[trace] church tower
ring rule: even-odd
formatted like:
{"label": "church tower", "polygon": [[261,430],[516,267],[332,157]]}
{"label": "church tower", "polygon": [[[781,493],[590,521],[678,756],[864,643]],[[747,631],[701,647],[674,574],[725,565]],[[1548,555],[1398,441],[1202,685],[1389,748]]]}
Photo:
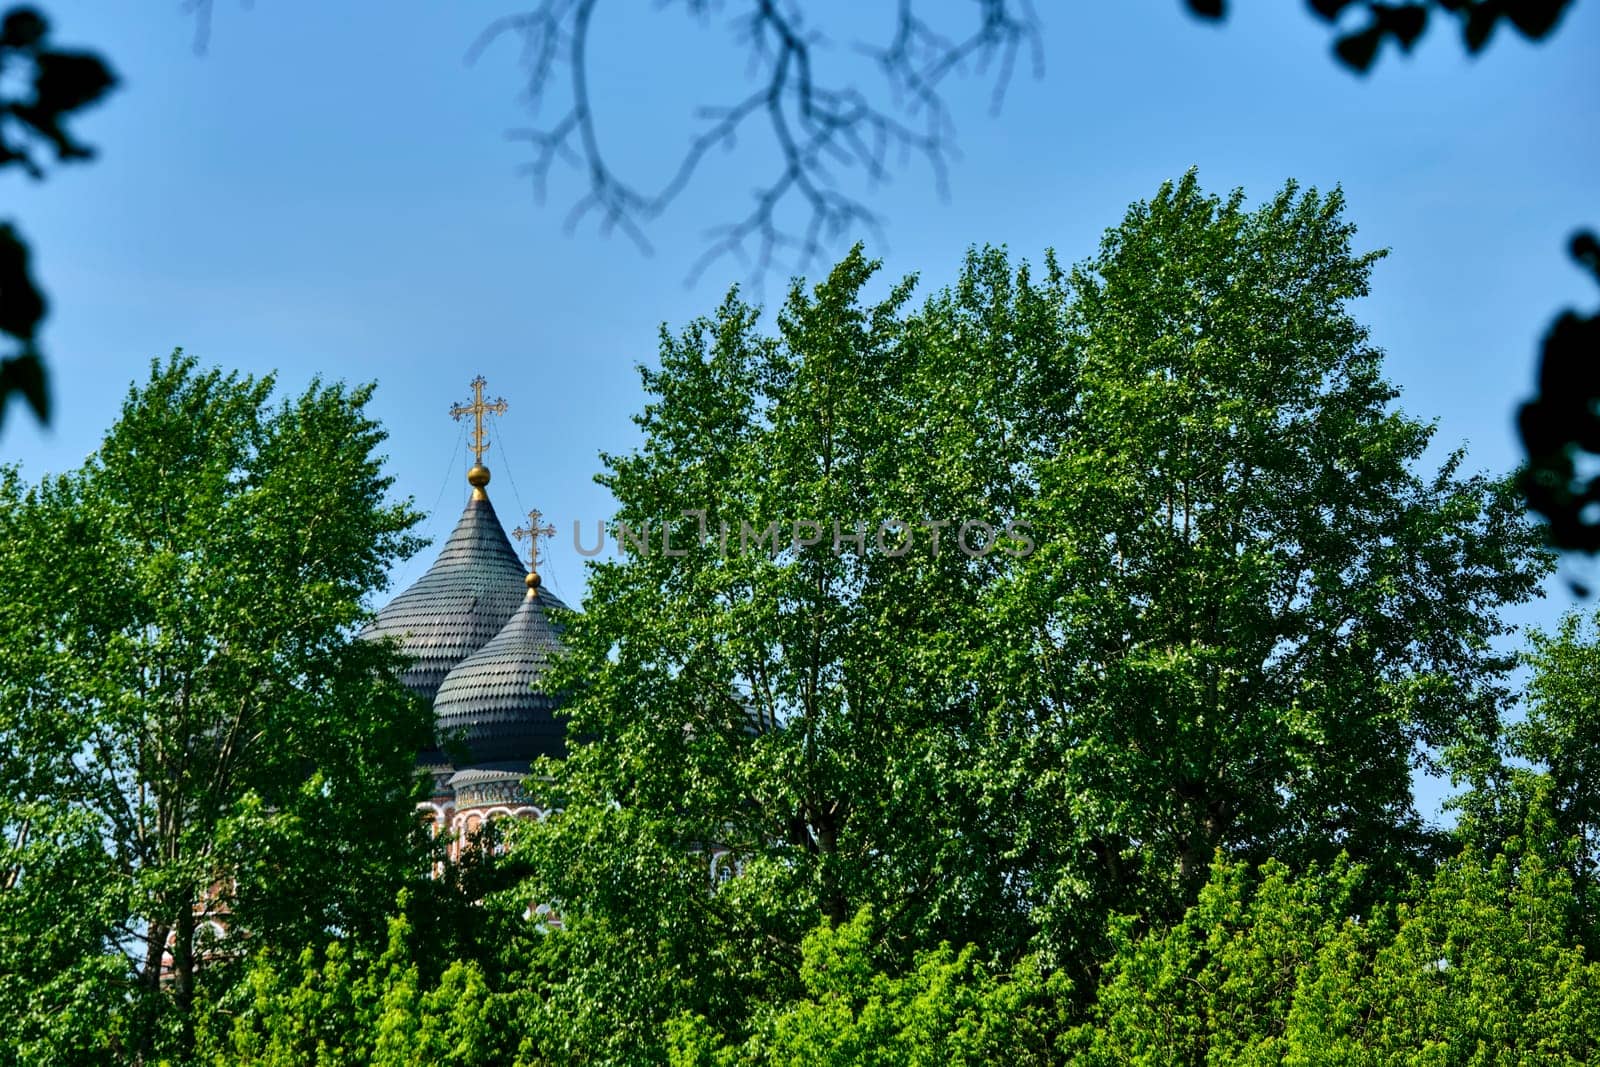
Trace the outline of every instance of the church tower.
{"label": "church tower", "polygon": [[484,419],[507,411],[504,399],[483,400],[484,378],[472,381],[473,401],[450,408],[453,418],[472,417],[474,463],[466,475],[472,491],[463,514],[427,572],[382,609],[363,637],[396,639],[413,664],[401,676],[403,684],[429,702],[435,713],[435,747],[419,755],[419,767],[432,778],[431,798],[422,805],[438,833],[450,836],[452,856],[489,818],[542,816],[521,787],[534,757],[565,755],[564,730],[556,698],[542,689],[543,676],[560,646],[559,613],[570,609],[544,588],[537,569],[539,541],[553,532],[536,510],[516,533],[530,541],[530,560],[526,569],[508,539],[488,495]]}

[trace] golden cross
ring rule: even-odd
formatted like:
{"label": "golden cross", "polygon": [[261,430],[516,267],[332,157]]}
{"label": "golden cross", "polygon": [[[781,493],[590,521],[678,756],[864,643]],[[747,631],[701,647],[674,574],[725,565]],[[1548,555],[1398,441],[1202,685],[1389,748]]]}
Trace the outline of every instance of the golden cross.
{"label": "golden cross", "polygon": [[503,415],[507,409],[507,403],[502,397],[487,403],[483,400],[483,391],[486,381],[480,374],[470,384],[473,390],[473,402],[469,405],[458,404],[451,407],[450,413],[457,422],[465,415],[472,415],[474,419],[474,430],[470,447],[475,455],[475,464],[481,466],[482,455],[489,447],[485,440],[484,425],[485,414]]}
{"label": "golden cross", "polygon": [[529,567],[530,573],[537,573],[538,553],[538,539],[551,537],[557,532],[553,524],[539,525],[543,515],[537,508],[528,512],[529,520],[527,527],[517,527],[512,534],[520,540],[530,540],[530,560]]}

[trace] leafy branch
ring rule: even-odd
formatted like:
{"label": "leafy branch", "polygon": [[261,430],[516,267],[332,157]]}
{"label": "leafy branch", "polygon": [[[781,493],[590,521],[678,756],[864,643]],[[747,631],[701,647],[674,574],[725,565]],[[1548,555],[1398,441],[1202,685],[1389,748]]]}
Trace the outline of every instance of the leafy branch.
{"label": "leafy branch", "polygon": [[[1399,2],[1380,0],[1307,0],[1314,13],[1335,28],[1334,52],[1338,61],[1354,71],[1364,73],[1372,67],[1385,41],[1390,39],[1404,52],[1409,52],[1426,31],[1434,16],[1453,19],[1461,32],[1463,45],[1472,55],[1484,50],[1500,23],[1507,23],[1528,40],[1544,40],[1555,28],[1574,0],[1415,0]],[[1199,17],[1219,19],[1226,15],[1226,0],[1185,0],[1192,12]]]}
{"label": "leafy branch", "polygon": [[[58,50],[49,46],[47,20],[34,8],[17,6],[0,18],[0,169],[14,165],[36,181],[46,177],[45,158],[51,153],[58,164],[93,159],[94,149],[74,138],[64,124],[70,116],[102,98],[117,82],[104,61],[92,53]],[[14,342],[12,351],[0,357],[0,422],[13,391],[23,395],[41,422],[49,421],[50,405],[45,371],[37,346],[37,332],[46,310],[46,301],[31,273],[29,246],[11,222],[0,222],[0,332]]]}
{"label": "leafy branch", "polygon": [[[1600,311],[1584,315],[1570,308],[1555,320],[1543,342],[1539,368],[1539,393],[1519,411],[1518,423],[1529,461],[1520,475],[1520,485],[1531,509],[1544,517],[1551,542],[1559,548],[1591,553],[1600,551],[1600,478],[1595,461],[1600,452]],[[1600,284],[1600,240],[1591,232],[1582,232],[1572,240],[1572,258]]]}

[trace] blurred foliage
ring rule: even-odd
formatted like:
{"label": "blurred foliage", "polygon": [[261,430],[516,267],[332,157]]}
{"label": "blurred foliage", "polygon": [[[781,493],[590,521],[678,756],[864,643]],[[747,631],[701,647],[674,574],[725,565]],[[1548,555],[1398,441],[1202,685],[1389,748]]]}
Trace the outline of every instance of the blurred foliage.
{"label": "blurred foliage", "polygon": [[[1373,66],[1386,39],[1408,53],[1436,19],[1450,19],[1458,26],[1467,52],[1475,54],[1485,49],[1499,25],[1508,24],[1526,39],[1538,41],[1549,36],[1575,0],[1412,0],[1408,2],[1385,2],[1381,0],[1307,0],[1315,14],[1335,27],[1334,53],[1341,64],[1363,74]],[[1218,19],[1227,15],[1227,0],[1185,0],[1190,10],[1199,17]],[[1350,22],[1360,23],[1351,29]]]}
{"label": "blurred foliage", "polygon": [[[102,98],[117,82],[104,60],[92,53],[57,49],[50,44],[48,21],[37,9],[17,6],[0,17],[0,169],[14,165],[35,180],[46,177],[46,158],[52,156],[56,164],[92,160],[95,150],[72,136],[65,123],[77,113]],[[31,272],[29,246],[11,222],[0,222],[0,331],[15,344],[0,359],[0,424],[14,392],[25,400],[42,423],[49,423],[50,395],[44,363],[37,345],[37,332],[48,306]]]}
{"label": "blurred foliage", "polygon": [[[1538,393],[1519,410],[1518,423],[1528,460],[1520,484],[1531,508],[1545,518],[1550,539],[1556,547],[1590,553],[1600,550],[1600,429],[1600,310],[1586,315],[1570,309],[1560,315],[1545,336],[1538,368]],[[1600,285],[1600,242],[1593,233],[1585,232],[1572,239],[1571,255]]]}

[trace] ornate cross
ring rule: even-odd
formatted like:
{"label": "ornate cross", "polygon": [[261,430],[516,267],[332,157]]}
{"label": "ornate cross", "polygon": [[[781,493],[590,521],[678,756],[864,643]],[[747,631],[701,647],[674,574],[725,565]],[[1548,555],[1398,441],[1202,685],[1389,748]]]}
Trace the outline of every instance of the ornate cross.
{"label": "ornate cross", "polygon": [[484,419],[485,414],[502,415],[507,411],[507,403],[502,397],[486,403],[483,398],[483,391],[486,381],[480,374],[470,384],[473,390],[473,402],[468,405],[458,404],[451,407],[450,413],[457,422],[465,415],[472,415],[474,419],[474,430],[470,447],[474,453],[476,466],[482,466],[482,455],[489,447],[485,440]]}
{"label": "ornate cross", "polygon": [[543,515],[537,508],[528,513],[529,520],[527,527],[517,527],[512,534],[520,540],[530,540],[530,573],[537,573],[537,566],[539,555],[539,540],[543,538],[547,539],[553,536],[556,530],[553,524],[539,525]]}

